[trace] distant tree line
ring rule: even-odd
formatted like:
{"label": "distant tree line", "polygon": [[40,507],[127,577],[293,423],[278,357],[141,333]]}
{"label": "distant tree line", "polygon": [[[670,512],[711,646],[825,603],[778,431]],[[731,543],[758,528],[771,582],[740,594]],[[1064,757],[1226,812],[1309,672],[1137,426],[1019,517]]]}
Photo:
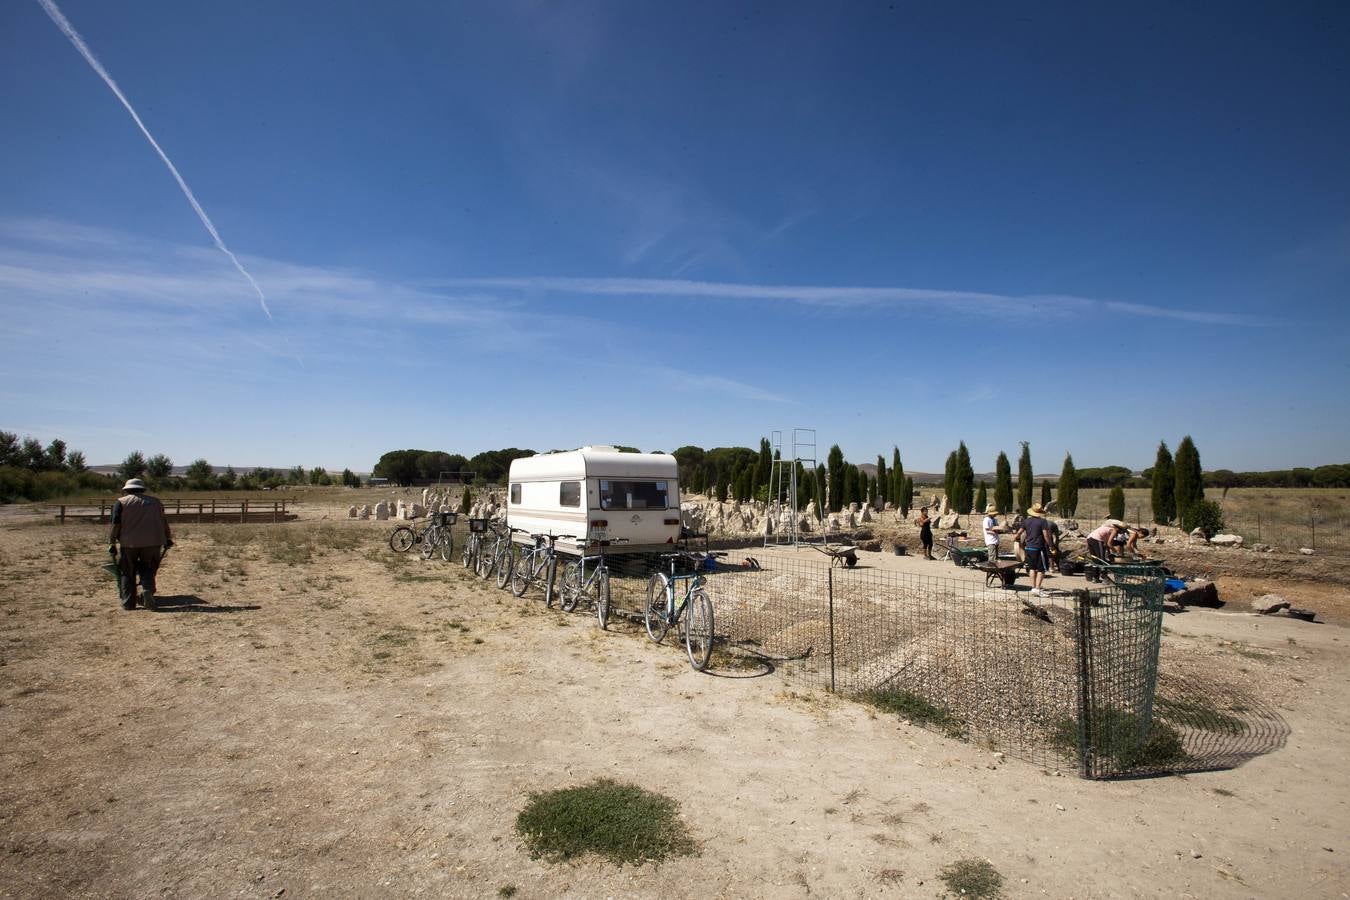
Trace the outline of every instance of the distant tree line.
{"label": "distant tree line", "polygon": [[390,451],[383,454],[372,469],[372,477],[384,477],[396,484],[407,486],[417,483],[434,483],[443,477],[452,481],[471,481],[481,485],[505,482],[511,462],[515,459],[537,455],[533,450],[514,448],[483,451],[469,458],[457,453],[411,449]]}
{"label": "distant tree line", "polygon": [[89,471],[83,452],[69,449],[65,441],[56,438],[44,446],[37,438],[26,436],[21,440],[16,433],[0,430],[0,503],[43,500],[95,490],[111,490],[112,478]]}
{"label": "distant tree line", "polygon": [[151,490],[254,490],[292,485],[327,485],[337,483],[359,487],[361,479],[348,468],[340,474],[331,474],[321,467],[309,468],[298,466],[286,471],[261,467],[239,476],[232,467],[219,472],[205,459],[194,460],[181,475],[174,475],[174,463],[167,455],[160,453],[147,457],[140,449],[129,453],[112,476],[89,471],[84,453],[69,449],[62,439],[54,439],[44,447],[36,438],[26,437],[20,441],[12,432],[0,431],[0,502],[39,501],[94,492],[115,493],[127,479],[142,478]]}

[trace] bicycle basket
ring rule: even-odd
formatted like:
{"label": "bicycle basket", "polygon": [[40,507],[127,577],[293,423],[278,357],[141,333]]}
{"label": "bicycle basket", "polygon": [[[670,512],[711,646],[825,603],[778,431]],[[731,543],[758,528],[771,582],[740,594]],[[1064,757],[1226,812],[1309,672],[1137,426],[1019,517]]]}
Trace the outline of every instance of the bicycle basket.
{"label": "bicycle basket", "polygon": [[439,523],[442,527],[447,527],[454,524],[457,518],[457,513],[450,511],[444,511],[437,514]]}
{"label": "bicycle basket", "polygon": [[486,518],[469,518],[469,530],[473,533],[485,533],[488,529],[489,520]]}

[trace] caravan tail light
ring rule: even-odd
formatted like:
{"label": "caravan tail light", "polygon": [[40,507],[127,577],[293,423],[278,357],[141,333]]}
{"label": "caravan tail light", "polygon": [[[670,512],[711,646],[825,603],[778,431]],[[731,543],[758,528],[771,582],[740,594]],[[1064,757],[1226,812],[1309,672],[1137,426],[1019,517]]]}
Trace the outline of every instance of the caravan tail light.
{"label": "caravan tail light", "polygon": [[589,524],[591,528],[598,528],[602,529],[608,527],[608,520],[591,520]]}
{"label": "caravan tail light", "polygon": [[680,520],[677,518],[668,518],[663,521],[666,526],[675,526],[680,524]]}

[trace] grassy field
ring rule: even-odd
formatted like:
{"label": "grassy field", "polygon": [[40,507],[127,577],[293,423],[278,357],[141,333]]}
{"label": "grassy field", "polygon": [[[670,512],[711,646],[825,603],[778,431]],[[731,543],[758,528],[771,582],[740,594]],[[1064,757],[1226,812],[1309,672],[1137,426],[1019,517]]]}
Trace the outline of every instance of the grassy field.
{"label": "grassy field", "polygon": [[[1226,497],[1217,489],[1207,491],[1207,498],[1220,504],[1224,511],[1225,530],[1241,535],[1249,541],[1261,541],[1279,546],[1337,547],[1344,548],[1350,543],[1350,490],[1318,488],[1235,488],[1228,491]],[[1091,522],[1107,517],[1107,489],[1081,489],[1077,514],[1080,521]],[[1145,489],[1126,489],[1126,521],[1152,523],[1151,491]]]}

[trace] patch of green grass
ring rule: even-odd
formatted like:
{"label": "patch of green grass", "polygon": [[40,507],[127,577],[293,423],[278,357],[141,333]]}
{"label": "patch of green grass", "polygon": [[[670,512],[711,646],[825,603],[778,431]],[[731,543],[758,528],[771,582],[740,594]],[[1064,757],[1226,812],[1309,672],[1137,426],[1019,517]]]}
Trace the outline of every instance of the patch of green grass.
{"label": "patch of green grass", "polygon": [[1220,734],[1239,735],[1246,733],[1248,727],[1242,720],[1219,709],[1204,698],[1190,697],[1183,699],[1175,699],[1160,695],[1155,698],[1154,707],[1159,716],[1167,721],[1201,730]]}
{"label": "patch of green grass", "polygon": [[940,877],[952,895],[969,898],[994,898],[999,897],[1003,882],[1003,876],[986,860],[969,858],[959,860],[941,869]]}
{"label": "patch of green grass", "polygon": [[[1121,770],[1165,768],[1190,758],[1176,730],[1162,721],[1154,721],[1147,734],[1141,738],[1139,718],[1133,714],[1113,707],[1098,707],[1093,714],[1091,751],[1096,759],[1109,759]],[[1077,754],[1079,739],[1079,722],[1076,717],[1062,721],[1053,737],[1054,743],[1067,753]]]}
{"label": "patch of green grass", "polygon": [[859,699],[883,711],[891,713],[924,727],[932,726],[940,729],[950,737],[964,738],[966,730],[965,723],[945,709],[916,694],[905,691],[886,689],[879,689],[860,693]]}
{"label": "patch of green grass", "polygon": [[672,856],[694,855],[698,848],[679,816],[676,800],[637,787],[602,778],[581,786],[533,794],[516,819],[516,830],[523,837],[532,856],[560,862],[593,852],[613,864],[658,862]]}

